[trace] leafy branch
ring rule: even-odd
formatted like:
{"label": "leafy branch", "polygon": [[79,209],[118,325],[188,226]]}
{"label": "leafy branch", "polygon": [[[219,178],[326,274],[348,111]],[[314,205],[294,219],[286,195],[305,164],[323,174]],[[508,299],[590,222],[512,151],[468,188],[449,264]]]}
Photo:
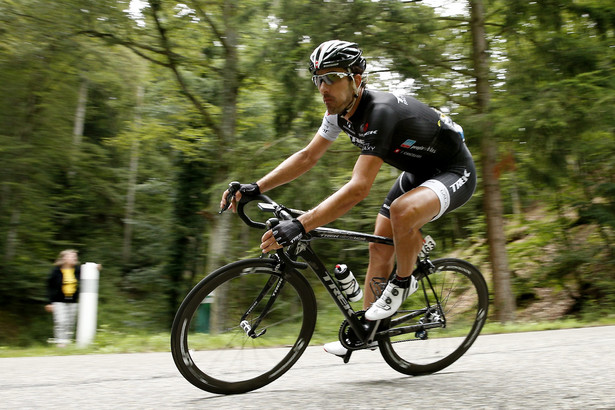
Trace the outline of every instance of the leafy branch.
{"label": "leafy branch", "polygon": [[[84,35],[93,38],[100,38],[110,45],[118,45],[126,47],[139,56],[155,64],[170,68],[170,64],[156,59],[145,53],[145,51],[169,57],[168,55],[168,51],[163,50],[147,45],[136,43],[130,40],[126,40],[119,38],[113,34],[109,33],[104,33],[93,30],[83,30],[76,33],[78,35]],[[182,57],[176,54],[175,59],[181,58]]]}
{"label": "leafy branch", "polygon": [[176,54],[172,52],[170,43],[167,34],[166,28],[162,25],[159,14],[161,7],[159,0],[150,0],[149,2],[152,10],[152,15],[158,32],[160,36],[160,42],[168,61],[166,66],[170,68],[174,74],[183,92],[192,103],[202,116],[205,121],[206,125],[215,130],[218,131],[217,123],[214,121],[209,112],[197,96],[189,90],[185,80],[179,70],[179,64],[180,60]]}

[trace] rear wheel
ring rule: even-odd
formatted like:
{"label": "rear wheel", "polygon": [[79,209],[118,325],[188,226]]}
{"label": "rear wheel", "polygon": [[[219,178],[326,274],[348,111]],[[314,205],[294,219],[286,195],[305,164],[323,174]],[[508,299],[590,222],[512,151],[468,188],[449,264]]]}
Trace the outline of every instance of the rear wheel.
{"label": "rear wheel", "polygon": [[171,347],[175,364],[186,379],[195,386],[210,392],[224,394],[238,394],[257,389],[277,379],[295,363],[308,345],[315,327],[316,317],[316,303],[313,291],[304,277],[295,271],[288,275],[278,271],[277,261],[270,259],[252,259],[231,264],[219,269],[199,282],[187,296],[179,308],[172,326]]}
{"label": "rear wheel", "polygon": [[487,284],[479,270],[469,263],[458,259],[446,258],[433,261],[434,269],[421,280],[422,284],[416,292],[407,299],[393,317],[383,320],[379,329],[389,329],[389,335],[378,339],[381,352],[387,363],[397,371],[411,375],[429,374],[445,368],[453,363],[467,351],[479,334],[487,318],[489,299]]}

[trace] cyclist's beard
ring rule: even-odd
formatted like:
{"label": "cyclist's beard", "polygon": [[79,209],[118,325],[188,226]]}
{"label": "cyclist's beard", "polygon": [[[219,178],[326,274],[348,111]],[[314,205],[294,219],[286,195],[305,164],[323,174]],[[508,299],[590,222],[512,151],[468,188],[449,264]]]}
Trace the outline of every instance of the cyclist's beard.
{"label": "cyclist's beard", "polygon": [[339,99],[330,94],[326,93],[322,97],[325,105],[329,114],[339,114],[345,111],[346,108],[351,104],[353,95],[348,95],[346,99],[342,100]]}

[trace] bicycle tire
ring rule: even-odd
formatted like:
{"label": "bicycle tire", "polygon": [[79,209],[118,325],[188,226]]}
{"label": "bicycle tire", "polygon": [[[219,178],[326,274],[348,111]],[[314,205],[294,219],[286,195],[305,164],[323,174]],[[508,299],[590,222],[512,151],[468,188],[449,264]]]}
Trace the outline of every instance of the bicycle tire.
{"label": "bicycle tire", "polygon": [[[382,321],[380,329],[417,329],[407,333],[383,338],[379,340],[379,348],[384,359],[394,369],[407,375],[421,375],[434,373],[448,367],[462,356],[476,340],[486,320],[488,313],[489,297],[488,288],[484,278],[476,267],[465,261],[453,258],[444,258],[432,261],[435,268],[422,280],[418,290],[404,302],[396,314]],[[402,323],[395,323],[402,317],[407,317],[417,316]],[[435,300],[436,296],[442,307],[437,307]],[[436,307],[426,313],[426,306]]]}
{"label": "bicycle tire", "polygon": [[[317,307],[314,293],[304,276],[294,270],[289,273],[280,272],[277,261],[272,259],[249,259],[227,265],[215,271],[199,282],[189,293],[178,309],[172,325],[171,338],[171,348],[174,361],[181,374],[193,385],[205,391],[220,394],[239,394],[260,388],[272,382],[291,368],[307,347],[315,328]],[[242,321],[252,326],[270,299],[274,289],[278,290],[277,298],[255,330],[256,334],[264,330],[264,334],[254,338],[249,336]],[[270,279],[273,284],[258,304],[254,304]],[[208,321],[202,319],[209,313]]]}

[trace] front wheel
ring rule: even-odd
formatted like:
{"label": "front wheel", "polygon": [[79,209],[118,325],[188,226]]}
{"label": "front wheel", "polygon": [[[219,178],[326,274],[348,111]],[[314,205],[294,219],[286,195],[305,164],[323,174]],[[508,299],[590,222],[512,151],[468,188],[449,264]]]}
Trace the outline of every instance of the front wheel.
{"label": "front wheel", "polygon": [[452,258],[433,260],[434,269],[422,279],[418,290],[405,301],[395,315],[382,321],[379,342],[380,350],[386,362],[394,369],[404,374],[415,375],[429,374],[444,369],[462,356],[474,342],[483,327],[488,313],[489,297],[487,285],[480,271],[468,262]]}
{"label": "front wheel", "polygon": [[312,289],[304,277],[296,271],[285,273],[279,270],[278,261],[271,259],[252,259],[234,263],[218,269],[198,283],[186,297],[178,310],[172,326],[171,339],[172,354],[177,368],[188,381],[197,387],[213,393],[226,394],[237,394],[257,389],[277,379],[295,363],[307,347],[315,328],[316,316],[316,300]]}

